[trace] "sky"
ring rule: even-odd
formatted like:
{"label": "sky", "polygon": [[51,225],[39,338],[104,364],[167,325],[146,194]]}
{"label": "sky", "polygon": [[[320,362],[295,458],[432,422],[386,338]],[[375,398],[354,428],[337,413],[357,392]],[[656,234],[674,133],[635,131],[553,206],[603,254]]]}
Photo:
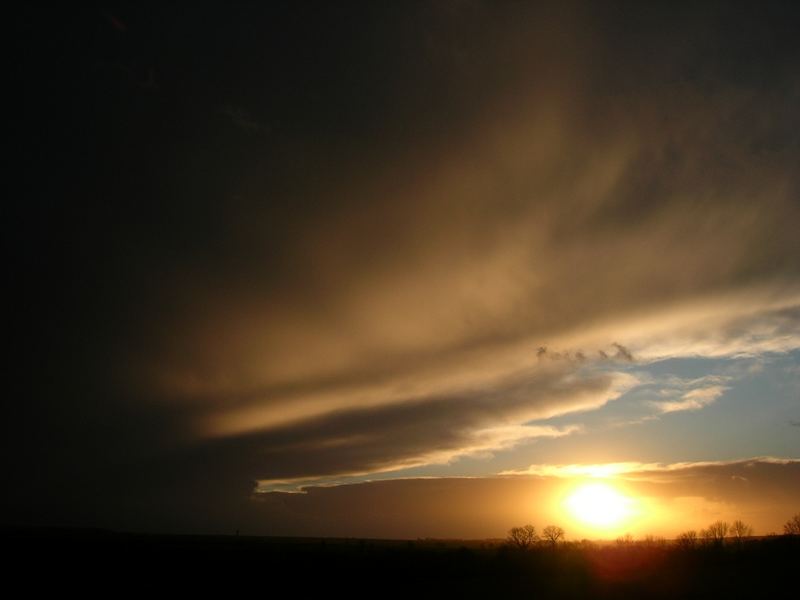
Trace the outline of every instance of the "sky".
{"label": "sky", "polygon": [[[283,3],[173,7],[98,2],[87,8],[18,8],[11,14],[14,63],[8,71],[13,194],[5,207],[7,382],[2,423],[4,481],[0,525],[105,527],[133,531],[363,537],[503,537],[512,525],[561,523],[569,538],[675,534],[720,519],[744,518],[761,534],[777,531],[800,507],[800,47],[800,13],[794,3],[493,2],[444,0],[406,3]],[[622,521],[601,527],[568,510],[572,494],[588,485],[606,486],[628,504]]]}

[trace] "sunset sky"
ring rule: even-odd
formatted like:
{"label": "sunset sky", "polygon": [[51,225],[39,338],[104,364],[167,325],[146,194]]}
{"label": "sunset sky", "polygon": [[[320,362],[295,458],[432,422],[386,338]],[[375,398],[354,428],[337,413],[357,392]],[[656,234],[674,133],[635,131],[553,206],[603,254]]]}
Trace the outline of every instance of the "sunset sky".
{"label": "sunset sky", "polygon": [[[743,518],[760,534],[776,531],[800,508],[800,31],[796,2],[707,3],[441,1],[424,2],[302,3],[171,8],[116,3],[88,8],[30,9],[14,15],[11,124],[17,185],[4,215],[9,279],[6,337],[11,349],[2,423],[4,480],[0,524],[96,527],[140,531],[360,537],[503,537],[511,526],[560,524],[570,539],[675,534],[721,519]],[[594,524],[573,509],[587,488],[618,499],[619,518]]]}

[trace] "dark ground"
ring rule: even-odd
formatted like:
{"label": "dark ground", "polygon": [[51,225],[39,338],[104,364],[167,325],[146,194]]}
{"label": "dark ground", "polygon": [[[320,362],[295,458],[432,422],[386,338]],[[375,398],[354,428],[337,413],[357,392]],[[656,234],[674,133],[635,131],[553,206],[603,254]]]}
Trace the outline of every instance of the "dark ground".
{"label": "dark ground", "polygon": [[310,595],[340,593],[348,597],[377,597],[396,594],[447,597],[628,598],[795,598],[798,591],[797,571],[800,566],[800,538],[783,536],[749,540],[742,544],[729,543],[724,547],[700,547],[689,550],[661,544],[623,546],[568,543],[555,550],[546,546],[520,552],[495,541],[393,541],[345,539],[294,539],[223,536],[162,536],[79,530],[7,530],[2,531],[6,588],[13,581],[23,584],[27,596],[43,593],[100,593],[106,596],[173,593],[250,594],[266,597],[290,595],[306,598]]}

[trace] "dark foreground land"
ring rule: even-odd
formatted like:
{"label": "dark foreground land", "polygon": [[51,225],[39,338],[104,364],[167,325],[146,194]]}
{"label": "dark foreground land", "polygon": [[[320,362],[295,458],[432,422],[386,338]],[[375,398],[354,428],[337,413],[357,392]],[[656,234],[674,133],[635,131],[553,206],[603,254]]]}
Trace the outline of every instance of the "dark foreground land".
{"label": "dark foreground land", "polygon": [[496,541],[389,541],[341,539],[293,539],[223,536],[156,536],[95,531],[3,529],[5,584],[24,583],[25,596],[73,591],[84,594],[99,593],[106,597],[167,593],[255,594],[259,597],[337,595],[348,597],[422,596],[426,597],[539,598],[800,598],[800,537],[781,536],[686,549],[668,543],[618,545],[614,544],[566,543],[557,548],[514,549]]}

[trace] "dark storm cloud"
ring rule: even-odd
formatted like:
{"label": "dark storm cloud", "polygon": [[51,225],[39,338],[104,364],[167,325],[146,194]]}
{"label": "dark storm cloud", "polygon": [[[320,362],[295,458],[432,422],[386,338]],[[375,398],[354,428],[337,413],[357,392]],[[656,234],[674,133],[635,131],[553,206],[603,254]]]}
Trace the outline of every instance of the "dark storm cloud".
{"label": "dark storm cloud", "polygon": [[[180,512],[181,499],[209,496],[220,507],[257,479],[365,471],[511,441],[543,405],[553,414],[579,408],[582,391],[612,389],[574,361],[556,379],[536,359],[536,347],[583,357],[609,353],[618,359],[797,347],[798,265],[798,99],[796,16],[791,4],[617,7],[436,2],[417,6],[331,5],[165,8],[122,7],[112,13],[91,9],[31,9],[15,17],[14,136],[23,184],[7,210],[13,390],[3,428],[11,515],[90,522],[99,504],[108,515],[163,498],[164,514]],[[52,488],[74,490],[55,510],[49,501]],[[698,338],[688,325],[702,321],[714,330]],[[501,425],[507,434],[475,438]]]}
{"label": "dark storm cloud", "polygon": [[258,474],[260,479],[278,479],[372,472],[434,462],[443,462],[459,455],[502,448],[520,440],[538,437],[554,437],[570,433],[570,428],[561,429],[547,426],[522,426],[524,422],[566,412],[596,408],[619,394],[614,388],[613,378],[607,374],[571,381],[563,372],[532,377],[483,390],[471,390],[455,396],[407,399],[382,407],[339,411],[248,436],[249,443],[264,462]]}

